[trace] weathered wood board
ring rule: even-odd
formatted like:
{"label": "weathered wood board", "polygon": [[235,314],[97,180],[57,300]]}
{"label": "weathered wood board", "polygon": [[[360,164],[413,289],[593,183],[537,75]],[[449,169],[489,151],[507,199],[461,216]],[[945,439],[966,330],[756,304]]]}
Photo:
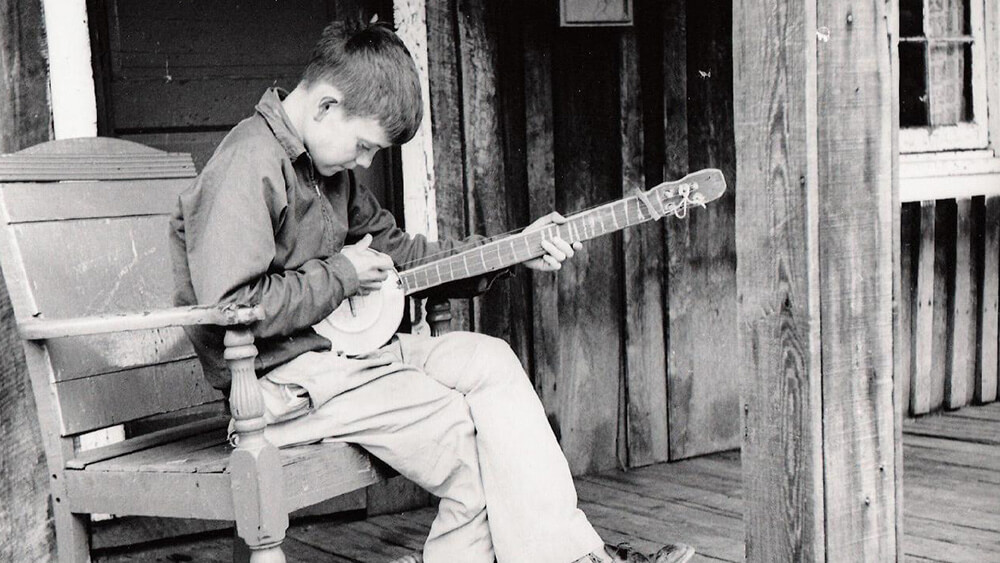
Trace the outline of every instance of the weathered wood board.
{"label": "weathered wood board", "polygon": [[[0,480],[0,505],[8,508],[0,512],[0,561],[44,561],[49,559],[56,548],[48,500],[49,486],[42,440],[24,355],[17,333],[8,288],[0,280],[0,354],[4,359],[0,365],[0,454],[4,467]],[[0,153],[14,152],[49,139],[52,131],[46,39],[41,0],[31,0],[20,2],[3,2],[0,6],[0,140]]]}
{"label": "weathered wood board", "polygon": [[1000,332],[998,328],[998,305],[1000,301],[1000,246],[1000,197],[985,198],[982,225],[984,230],[982,238],[981,279],[979,286],[979,304],[977,322],[979,338],[977,350],[976,375],[973,400],[979,404],[997,400],[998,376],[998,336]]}
{"label": "weathered wood board", "polygon": [[[823,560],[828,559],[897,561],[899,458],[893,392],[893,305],[899,220],[896,204],[890,37],[884,3],[738,3],[734,7],[734,53],[738,53],[735,90],[740,188],[737,192],[739,322],[743,393],[743,436],[747,561]],[[820,38],[801,29],[813,29],[821,21],[831,33]],[[864,196],[867,205],[855,205]]]}
{"label": "weathered wood board", "polygon": [[[669,401],[670,454],[672,460],[734,447],[738,444],[739,380],[737,355],[718,352],[737,348],[735,207],[737,184],[735,145],[732,120],[733,64],[731,11],[727,2],[712,0],[687,4],[687,64],[685,81],[687,90],[687,166],[692,170],[707,167],[721,168],[728,182],[727,192],[722,199],[680,221],[669,222],[667,241],[668,346],[667,353]],[[677,142],[668,136],[668,143]]]}
{"label": "weathered wood board", "polygon": [[[624,248],[624,343],[625,365],[624,371],[627,407],[626,415],[627,465],[634,467],[667,460],[669,456],[669,439],[667,425],[667,376],[664,318],[663,271],[664,240],[662,223],[650,223],[624,231],[622,237]],[[619,40],[621,157],[622,161],[622,194],[626,196],[647,188],[644,161],[644,115],[639,66],[639,47],[636,35],[632,30],[623,30]]]}

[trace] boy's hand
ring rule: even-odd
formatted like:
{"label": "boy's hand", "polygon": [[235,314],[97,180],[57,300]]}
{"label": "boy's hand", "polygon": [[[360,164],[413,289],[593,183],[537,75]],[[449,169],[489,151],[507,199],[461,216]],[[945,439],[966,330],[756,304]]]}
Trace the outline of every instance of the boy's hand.
{"label": "boy's hand", "polygon": [[369,248],[372,238],[370,234],[366,234],[361,240],[354,244],[344,246],[341,253],[348,258],[357,272],[359,283],[358,295],[366,295],[380,289],[382,284],[387,279],[387,272],[393,269],[393,262],[389,256]]}
{"label": "boy's hand", "polygon": [[[531,269],[541,271],[555,271],[560,269],[562,262],[574,255],[575,251],[582,249],[582,245],[579,241],[571,244],[558,237],[544,240],[540,243],[547,254],[540,257],[525,261],[524,265]],[[567,219],[557,212],[553,212],[538,219],[526,228],[523,232],[528,232],[540,230],[550,225],[557,225],[565,223]]]}

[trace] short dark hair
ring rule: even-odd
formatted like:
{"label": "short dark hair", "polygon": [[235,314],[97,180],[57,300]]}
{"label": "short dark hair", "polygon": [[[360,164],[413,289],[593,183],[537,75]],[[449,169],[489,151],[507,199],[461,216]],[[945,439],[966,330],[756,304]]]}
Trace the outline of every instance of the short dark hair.
{"label": "short dark hair", "polygon": [[419,75],[411,55],[399,37],[386,24],[374,23],[346,38],[341,24],[333,23],[326,27],[314,49],[300,81],[308,86],[322,80],[342,90],[344,98],[340,103],[349,116],[375,118],[386,131],[391,143],[402,144],[414,137],[421,121],[423,112]]}

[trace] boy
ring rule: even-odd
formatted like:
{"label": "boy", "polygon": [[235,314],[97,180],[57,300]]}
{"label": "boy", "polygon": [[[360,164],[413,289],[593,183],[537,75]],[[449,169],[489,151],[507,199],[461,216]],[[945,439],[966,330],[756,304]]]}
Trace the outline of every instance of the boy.
{"label": "boy", "polygon": [[[566,462],[549,427],[541,405],[517,358],[503,341],[481,335],[457,332],[437,339],[401,334],[376,352],[355,357],[341,355],[310,327],[329,315],[346,298],[378,289],[388,269],[459,248],[454,241],[433,242],[403,233],[365,188],[356,184],[351,167],[368,166],[377,150],[412,139],[422,115],[418,74],[406,48],[390,29],[376,24],[342,42],[329,27],[320,40],[298,86],[290,93],[269,89],[256,107],[256,114],[237,125],[222,142],[194,185],[180,196],[172,227],[178,305],[224,302],[261,303],[267,318],[252,327],[259,353],[256,365],[266,409],[266,437],[278,447],[326,439],[357,443],[442,500],[423,551],[406,559],[431,563],[551,562],[647,560],[626,550],[608,552],[580,509]],[[222,331],[197,326],[188,332],[211,383],[225,392],[229,378],[222,355]],[[555,270],[578,249],[559,239],[543,242],[547,255],[525,263],[535,270]],[[691,555],[690,547],[659,554],[657,561],[684,561]],[[566,221],[555,213],[535,222],[530,229]]]}

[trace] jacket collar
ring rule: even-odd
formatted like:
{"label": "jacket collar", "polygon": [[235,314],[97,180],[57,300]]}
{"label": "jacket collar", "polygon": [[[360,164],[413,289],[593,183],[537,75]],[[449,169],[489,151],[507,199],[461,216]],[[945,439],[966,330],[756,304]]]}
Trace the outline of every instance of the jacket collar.
{"label": "jacket collar", "polygon": [[263,117],[279,143],[286,152],[290,160],[294,161],[307,151],[299,135],[282,106],[281,102],[289,93],[281,88],[274,87],[267,89],[254,109]]}

